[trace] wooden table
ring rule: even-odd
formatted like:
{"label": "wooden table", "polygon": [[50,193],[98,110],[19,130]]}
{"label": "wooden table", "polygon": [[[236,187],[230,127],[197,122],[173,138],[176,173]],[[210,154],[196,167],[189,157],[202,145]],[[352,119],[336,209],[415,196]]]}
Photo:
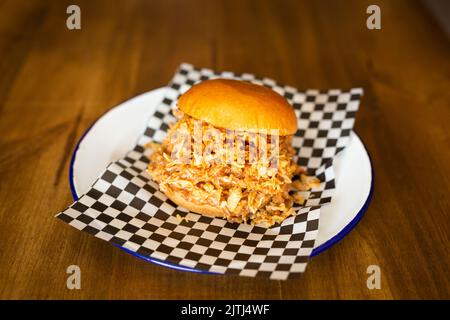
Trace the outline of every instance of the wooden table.
{"label": "wooden table", "polygon": [[[104,1],[3,1],[0,7],[0,298],[124,299],[174,298],[348,299],[450,298],[449,260],[450,121],[450,95],[449,40],[418,1],[375,1],[381,7],[382,30],[366,29],[366,8],[372,1],[209,1]],[[77,141],[90,124],[111,107],[140,93],[165,85],[181,61],[221,70],[256,73],[301,88],[344,88],[363,86],[365,93],[355,127],[370,152],[376,176],[374,197],[369,209],[359,225],[339,244],[314,258],[301,278],[284,282],[225,276],[210,276],[179,272],[141,261],[105,242],[78,231],[55,219],[54,215],[72,202],[68,179],[69,161]],[[66,7],[74,2],[81,7],[81,30],[67,30],[66,25]],[[68,290],[66,268],[73,264],[79,265],[82,273],[81,290]],[[368,266],[374,264],[381,267],[381,290],[369,290],[366,285]]]}

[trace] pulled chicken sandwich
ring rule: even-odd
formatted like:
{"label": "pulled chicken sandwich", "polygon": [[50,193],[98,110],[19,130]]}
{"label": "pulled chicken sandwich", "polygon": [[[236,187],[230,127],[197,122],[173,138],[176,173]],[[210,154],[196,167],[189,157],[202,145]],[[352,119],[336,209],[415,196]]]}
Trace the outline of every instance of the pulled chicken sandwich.
{"label": "pulled chicken sandwich", "polygon": [[295,213],[293,207],[304,204],[304,199],[301,193],[319,185],[318,178],[306,176],[304,170],[296,164],[293,158],[295,152],[292,146],[292,138],[297,129],[297,118],[291,105],[280,95],[268,88],[242,81],[222,79],[204,81],[194,86],[179,98],[177,108],[173,111],[178,121],[170,127],[167,136],[161,144],[149,143],[152,150],[148,172],[164,193],[175,203],[193,212],[210,216],[224,218],[232,222],[257,224],[268,227],[280,222]]}

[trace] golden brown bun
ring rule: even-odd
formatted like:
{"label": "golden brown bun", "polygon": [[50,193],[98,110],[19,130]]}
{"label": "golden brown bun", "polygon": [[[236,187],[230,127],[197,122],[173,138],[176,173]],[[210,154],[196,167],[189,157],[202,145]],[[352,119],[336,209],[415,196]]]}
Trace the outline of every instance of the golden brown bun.
{"label": "golden brown bun", "polygon": [[223,212],[218,208],[208,205],[199,205],[189,201],[183,197],[183,195],[177,192],[173,192],[169,190],[165,191],[165,193],[168,198],[173,202],[178,205],[187,209],[192,212],[213,217],[218,217],[223,218],[224,216]]}
{"label": "golden brown bun", "polygon": [[291,105],[280,95],[274,91],[266,87],[257,85],[242,81],[223,79],[206,80],[195,85],[191,88],[179,98],[178,105],[179,109],[191,116],[197,119],[205,121],[214,126],[234,130],[269,130],[274,129],[279,130],[279,135],[289,135],[294,134],[297,130],[297,118]]}

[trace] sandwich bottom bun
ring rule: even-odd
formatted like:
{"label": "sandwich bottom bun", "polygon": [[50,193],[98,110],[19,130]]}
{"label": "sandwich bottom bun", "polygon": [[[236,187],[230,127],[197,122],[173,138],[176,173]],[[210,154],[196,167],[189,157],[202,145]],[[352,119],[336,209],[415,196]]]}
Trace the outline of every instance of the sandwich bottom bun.
{"label": "sandwich bottom bun", "polygon": [[210,205],[199,205],[191,202],[185,198],[182,194],[178,192],[174,192],[167,190],[165,193],[168,198],[173,202],[178,205],[187,209],[192,212],[213,217],[224,218],[224,214],[221,209],[214,207]]}

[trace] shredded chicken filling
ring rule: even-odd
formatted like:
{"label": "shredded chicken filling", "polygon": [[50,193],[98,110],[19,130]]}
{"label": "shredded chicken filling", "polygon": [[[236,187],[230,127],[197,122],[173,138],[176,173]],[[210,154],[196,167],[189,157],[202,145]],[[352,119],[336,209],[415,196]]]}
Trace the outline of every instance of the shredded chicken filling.
{"label": "shredded chicken filling", "polygon": [[[240,139],[238,133],[231,140],[226,130],[215,127],[203,121],[199,121],[177,110],[175,114],[179,120],[171,126],[162,144],[151,144],[152,151],[148,170],[153,180],[157,182],[163,192],[171,191],[181,194],[188,200],[200,205],[207,204],[221,209],[225,218],[232,222],[259,224],[269,226],[279,223],[295,213],[293,207],[295,203],[302,205],[305,201],[300,192],[305,191],[318,186],[320,182],[315,177],[307,177],[302,169],[292,159],[295,152],[292,146],[292,136],[273,136],[263,133],[243,133],[244,138]],[[201,131],[201,141],[195,141]],[[292,179],[298,176],[302,179]]]}

